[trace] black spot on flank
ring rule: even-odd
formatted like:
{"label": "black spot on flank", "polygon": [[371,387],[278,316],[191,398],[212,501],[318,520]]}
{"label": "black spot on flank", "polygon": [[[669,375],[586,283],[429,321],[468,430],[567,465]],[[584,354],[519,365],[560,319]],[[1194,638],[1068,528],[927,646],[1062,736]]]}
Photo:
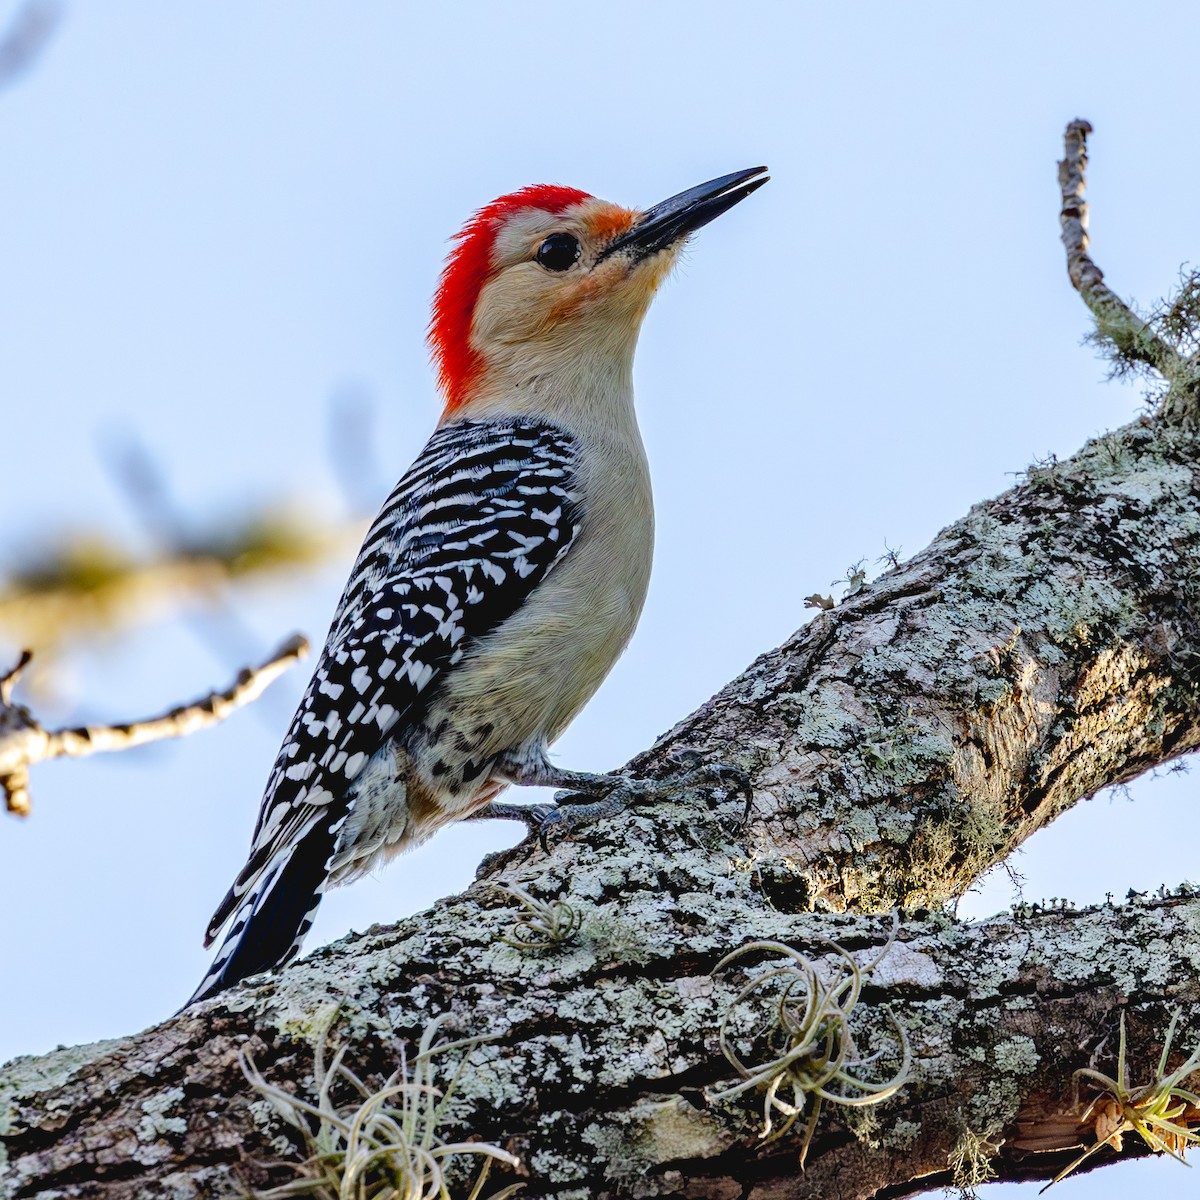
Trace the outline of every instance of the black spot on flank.
{"label": "black spot on flank", "polygon": [[438,760],[432,768],[431,773],[435,778],[447,774],[449,770],[448,764],[443,760]]}
{"label": "black spot on flank", "polygon": [[464,767],[462,773],[462,778],[464,783],[468,783],[474,781],[491,765],[486,759],[477,763],[473,762],[468,762]]}
{"label": "black spot on flank", "polygon": [[486,722],[477,726],[474,731],[476,739],[484,739],[491,736],[494,731],[494,726],[491,722]]}
{"label": "black spot on flank", "polygon": [[449,719],[443,719],[435,728],[429,731],[429,742],[430,746],[436,745],[446,733],[450,727],[450,723]]}

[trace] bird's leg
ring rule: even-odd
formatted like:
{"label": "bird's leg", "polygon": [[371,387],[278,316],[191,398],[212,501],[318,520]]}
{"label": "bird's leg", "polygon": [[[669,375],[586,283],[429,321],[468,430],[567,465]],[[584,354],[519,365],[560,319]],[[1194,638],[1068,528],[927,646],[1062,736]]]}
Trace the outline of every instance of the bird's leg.
{"label": "bird's leg", "polygon": [[547,803],[525,805],[497,801],[492,801],[470,813],[464,820],[509,820],[523,822],[531,832],[539,832],[548,819],[558,811],[556,805]]}
{"label": "bird's leg", "polygon": [[519,805],[493,802],[471,814],[473,819],[498,819],[521,820],[545,842],[548,831],[555,827],[567,832],[596,818],[615,814],[628,806],[670,798],[682,791],[705,784],[723,784],[746,797],[744,820],[749,819],[754,794],[745,772],[724,765],[703,763],[697,751],[682,751],[672,756],[674,761],[691,768],[684,775],[665,780],[641,780],[618,774],[600,774],[566,770],[549,762],[542,747],[536,753],[524,755],[506,755],[496,760],[493,771],[514,785],[559,788],[554,805]]}
{"label": "bird's leg", "polygon": [[555,797],[556,804],[585,803],[606,797],[616,791],[636,785],[637,781],[618,774],[606,774],[574,771],[559,767],[549,762],[543,750],[532,756],[504,755],[496,761],[493,770],[515,786],[539,786],[561,789]]}
{"label": "bird's leg", "polygon": [[[634,782],[622,776],[565,770],[549,762],[543,746],[535,746],[528,752],[502,755],[493,765],[493,775],[517,786],[538,786],[562,789],[554,797],[556,803],[525,805],[494,801],[473,812],[468,819],[475,820],[497,819],[521,821],[545,843],[547,830],[552,827],[571,828],[598,817],[614,813],[624,806],[623,802],[614,802],[608,798]],[[565,822],[561,804],[571,805],[571,819]]]}

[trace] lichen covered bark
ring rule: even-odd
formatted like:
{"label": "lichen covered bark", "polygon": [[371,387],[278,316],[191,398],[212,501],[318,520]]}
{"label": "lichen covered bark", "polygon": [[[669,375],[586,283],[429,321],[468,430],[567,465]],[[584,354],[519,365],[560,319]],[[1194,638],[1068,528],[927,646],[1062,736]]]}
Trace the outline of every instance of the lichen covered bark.
{"label": "lichen covered bark", "polygon": [[[245,1047],[272,1081],[309,1095],[315,1042],[349,1045],[348,1059],[360,1074],[387,1075],[397,1064],[397,1039],[414,1039],[435,1015],[453,1011],[457,1030],[496,1035],[473,1053],[459,1082],[451,1122],[454,1133],[491,1140],[521,1157],[528,1195],[567,1198],[657,1195],[844,1198],[912,1192],[950,1178],[948,1164],[961,1140],[971,1135],[1000,1153],[993,1165],[1008,1177],[1046,1174],[1063,1156],[1025,1155],[1079,1144],[1069,1074],[1108,1052],[1122,1005],[1132,1010],[1131,1062],[1153,1064],[1173,1005],[1197,1010],[1200,993],[1200,901],[1184,897],[1078,912],[1056,911],[967,925],[933,912],[910,916],[862,997],[859,1033],[869,1045],[883,1033],[883,1003],[910,1034],[918,1070],[901,1094],[875,1112],[827,1110],[801,1175],[794,1140],[759,1148],[760,1102],[753,1096],[713,1106],[704,1093],[730,1077],[715,1031],[744,977],[743,969],[709,973],[729,945],[764,937],[781,938],[821,955],[823,934],[867,959],[886,938],[889,923],[863,916],[784,916],[764,908],[746,876],[732,873],[717,891],[644,893],[631,908],[625,893],[604,887],[574,898],[586,916],[578,942],[546,956],[531,956],[499,942],[516,914],[484,885],[404,924],[329,949],[259,988],[240,991],[140,1036],[9,1065],[3,1084],[7,1198],[75,1196],[174,1198],[231,1195],[291,1177],[302,1154],[266,1105],[252,1102],[235,1057]],[[256,1165],[284,1154],[294,1165],[271,1169]],[[1196,1040],[1200,1025],[1192,1020],[1179,1044]]]}
{"label": "lichen covered bark", "polygon": [[937,905],[964,892],[980,873],[1076,801],[1200,744],[1200,463],[1193,435],[1146,421],[1098,438],[1069,461],[1032,469],[1026,481],[943,531],[927,549],[813,622],[734,681],[638,762],[646,770],[682,746],[747,767],[756,783],[758,815],[746,848],[773,903],[789,911],[883,909],[898,905]]}

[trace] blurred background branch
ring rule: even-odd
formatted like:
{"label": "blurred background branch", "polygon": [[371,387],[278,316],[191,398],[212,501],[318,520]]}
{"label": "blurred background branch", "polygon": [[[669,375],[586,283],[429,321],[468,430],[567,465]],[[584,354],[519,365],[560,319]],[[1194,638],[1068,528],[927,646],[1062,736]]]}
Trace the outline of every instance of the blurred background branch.
{"label": "blurred background branch", "polygon": [[237,521],[202,530],[185,541],[140,556],[109,534],[75,530],[45,540],[38,550],[11,564],[0,577],[0,635],[17,644],[32,644],[52,654],[68,640],[116,631],[160,613],[210,605],[222,598],[233,584],[317,566],[338,549],[352,547],[362,535],[361,521],[327,524],[281,507],[266,506]]}
{"label": "blurred background branch", "polygon": [[6,28],[0,32],[0,90],[18,81],[39,59],[49,43],[62,15],[62,6],[59,0],[27,0],[16,12]]}
{"label": "blurred background branch", "polygon": [[167,471],[138,437],[129,430],[107,431],[100,439],[100,455],[146,538],[141,550],[113,534],[81,524],[56,533],[38,533],[36,541],[7,553],[8,563],[0,567],[0,641],[36,648],[42,673],[73,645],[100,640],[162,616],[216,615],[218,624],[196,622],[194,628],[225,663],[244,662],[255,636],[243,627],[234,602],[236,586],[274,581],[314,570],[338,555],[352,556],[385,488],[373,463],[373,405],[364,391],[347,388],[335,393],[330,405],[326,447],[329,466],[342,492],[344,517],[282,500],[237,506],[236,514],[199,522],[187,516],[171,495]]}

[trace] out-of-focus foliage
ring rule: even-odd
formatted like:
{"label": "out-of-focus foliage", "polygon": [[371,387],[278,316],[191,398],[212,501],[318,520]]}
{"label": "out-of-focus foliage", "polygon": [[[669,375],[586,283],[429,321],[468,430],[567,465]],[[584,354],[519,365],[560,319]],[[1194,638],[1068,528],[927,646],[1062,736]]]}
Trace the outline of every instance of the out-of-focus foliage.
{"label": "out-of-focus foliage", "polygon": [[215,529],[155,555],[140,558],[111,537],[96,533],[70,533],[46,542],[44,550],[0,573],[0,638],[52,652],[71,639],[109,633],[160,614],[210,604],[235,583],[267,580],[271,576],[315,567],[339,550],[352,551],[363,531],[359,521],[334,526],[298,512],[267,508],[236,525]]}

